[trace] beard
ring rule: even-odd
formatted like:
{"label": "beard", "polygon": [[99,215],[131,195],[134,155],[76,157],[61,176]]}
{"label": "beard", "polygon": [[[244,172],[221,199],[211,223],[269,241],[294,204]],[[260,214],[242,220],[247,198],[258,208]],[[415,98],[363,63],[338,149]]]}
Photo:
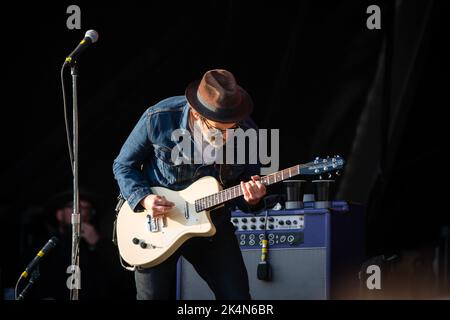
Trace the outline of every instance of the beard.
{"label": "beard", "polygon": [[[200,137],[210,145],[215,148],[217,149],[223,147],[226,142],[224,139],[222,134],[220,130],[216,129],[206,129],[208,130],[203,129],[202,123],[201,120],[196,120],[194,123],[194,135],[197,139]],[[201,133],[201,137],[199,134],[197,133]]]}

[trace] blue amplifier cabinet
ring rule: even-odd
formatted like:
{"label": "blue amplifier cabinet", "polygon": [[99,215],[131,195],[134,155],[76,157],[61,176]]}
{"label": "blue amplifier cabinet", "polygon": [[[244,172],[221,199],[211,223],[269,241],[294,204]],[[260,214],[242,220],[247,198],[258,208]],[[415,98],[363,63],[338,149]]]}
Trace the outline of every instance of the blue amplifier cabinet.
{"label": "blue amplifier cabinet", "polygon": [[[335,201],[330,209],[315,209],[313,202],[306,202],[304,209],[278,210],[263,211],[253,215],[239,211],[233,211],[231,221],[236,229],[236,236],[240,245],[249,276],[251,294],[253,299],[328,299],[332,297],[347,298],[352,295],[343,295],[339,291],[349,292],[358,286],[357,273],[363,260],[363,212],[345,202]],[[180,259],[178,266],[178,273],[177,298],[182,299],[214,299],[211,291],[186,260]],[[258,280],[256,274],[261,252],[261,241],[265,233],[269,242],[269,249],[268,260],[272,269],[273,276],[271,281],[264,281]],[[336,287],[332,295],[332,284]],[[352,278],[348,280],[347,274]]]}

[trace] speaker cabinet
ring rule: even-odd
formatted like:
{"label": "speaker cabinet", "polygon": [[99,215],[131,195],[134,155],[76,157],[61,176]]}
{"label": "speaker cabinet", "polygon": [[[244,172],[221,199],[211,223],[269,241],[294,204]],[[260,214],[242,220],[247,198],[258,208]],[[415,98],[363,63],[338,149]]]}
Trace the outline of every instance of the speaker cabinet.
{"label": "speaker cabinet", "polygon": [[[364,243],[362,229],[363,216],[361,210],[350,210],[346,203],[336,202],[331,209],[316,209],[312,207],[302,209],[275,211],[270,211],[268,215],[271,227],[267,231],[267,235],[270,240],[269,249],[269,261],[272,271],[272,277],[270,281],[257,280],[257,267],[260,260],[261,251],[260,240],[264,232],[258,227],[252,227],[252,221],[259,225],[262,219],[267,219],[264,212],[254,216],[239,212],[233,212],[232,221],[236,228],[236,233],[249,277],[250,291],[253,300],[298,300],[344,298],[357,298],[355,293],[359,286],[358,272],[364,258],[363,253]],[[191,264],[182,257],[178,262],[177,277],[177,298],[183,300],[205,300],[214,299],[214,295],[206,283],[196,272]]]}

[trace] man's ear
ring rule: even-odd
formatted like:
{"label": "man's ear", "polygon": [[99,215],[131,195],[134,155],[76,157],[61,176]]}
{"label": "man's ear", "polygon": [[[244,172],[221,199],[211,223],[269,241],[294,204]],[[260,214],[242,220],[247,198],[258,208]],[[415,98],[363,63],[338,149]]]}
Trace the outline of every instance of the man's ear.
{"label": "man's ear", "polygon": [[191,113],[195,120],[198,120],[200,118],[200,114],[191,107]]}

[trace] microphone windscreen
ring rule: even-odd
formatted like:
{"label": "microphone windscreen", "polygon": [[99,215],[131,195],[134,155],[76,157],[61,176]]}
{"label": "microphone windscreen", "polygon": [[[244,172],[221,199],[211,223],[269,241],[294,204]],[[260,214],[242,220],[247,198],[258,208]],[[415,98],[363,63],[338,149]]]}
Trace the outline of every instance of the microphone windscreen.
{"label": "microphone windscreen", "polygon": [[99,36],[97,32],[98,31],[92,30],[88,30],[85,35],[85,37],[86,37],[90,38],[92,43],[98,42],[97,41]]}
{"label": "microphone windscreen", "polygon": [[270,265],[268,262],[261,262],[258,264],[257,271],[257,277],[259,280],[270,281],[272,277]]}

